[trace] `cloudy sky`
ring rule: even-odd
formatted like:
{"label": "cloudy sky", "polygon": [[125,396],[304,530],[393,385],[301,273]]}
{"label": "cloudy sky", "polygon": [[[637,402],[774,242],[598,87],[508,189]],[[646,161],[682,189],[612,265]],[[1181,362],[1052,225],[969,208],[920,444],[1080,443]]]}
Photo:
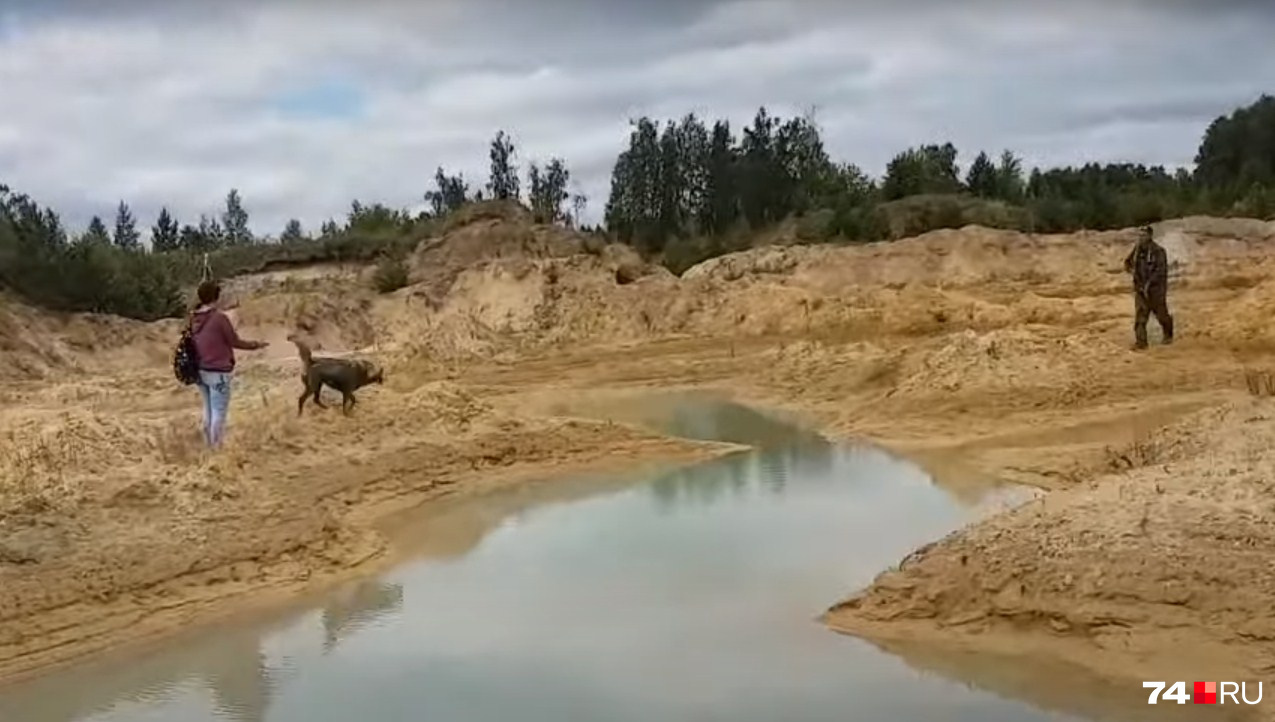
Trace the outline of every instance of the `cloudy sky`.
{"label": "cloudy sky", "polygon": [[629,117],[678,117],[689,111],[745,123],[760,104],[785,115],[815,108],[831,153],[879,175],[891,154],[913,143],[952,140],[967,163],[976,149],[1013,148],[1031,165],[1113,160],[1189,165],[1203,129],[1212,118],[1275,88],[1274,3],[1236,0],[971,1],[671,0],[496,0],[187,2],[0,1],[0,180],[60,209],[71,227],[81,227],[95,212],[109,219],[124,198],[147,227],[164,204],[184,222],[218,211],[228,188],[239,188],[258,233],[277,233],[289,217],[299,217],[308,229],[346,212],[352,198],[416,207],[439,164],[485,181],[487,144],[498,128],[513,132],[523,161],[563,156],[596,218],[604,204],[611,164],[627,138]]}

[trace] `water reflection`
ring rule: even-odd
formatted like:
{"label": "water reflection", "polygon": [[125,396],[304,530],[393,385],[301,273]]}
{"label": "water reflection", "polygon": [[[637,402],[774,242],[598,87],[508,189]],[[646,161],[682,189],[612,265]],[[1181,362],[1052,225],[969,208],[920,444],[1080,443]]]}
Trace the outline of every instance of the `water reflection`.
{"label": "water reflection", "polygon": [[[656,479],[651,490],[663,510],[684,503],[714,504],[728,493],[735,497],[757,484],[780,496],[791,479],[828,480],[828,471],[841,463],[852,469],[866,458],[884,452],[868,445],[836,444],[804,428],[746,406],[709,397],[657,396],[621,408],[593,407],[592,414],[611,418],[620,417],[657,428],[664,433],[685,438],[743,444],[757,451],[710,464],[675,470]],[[929,480],[960,505],[975,506],[1003,485],[979,470],[960,465],[960,459],[925,459],[929,476]]]}
{"label": "water reflection", "polygon": [[432,506],[416,536],[425,559],[398,568],[391,581],[370,581],[342,590],[287,629],[236,629],[168,645],[163,653],[76,671],[0,694],[0,719],[27,722],[224,722],[304,722],[432,718],[466,722],[591,720],[722,719],[751,722],[869,719],[1044,722],[1045,714],[911,673],[902,662],[859,641],[830,633],[812,621],[829,601],[864,583],[905,553],[967,521],[975,512],[936,491],[923,471],[875,449],[836,447],[819,437],[738,405],[694,402],[648,404],[637,413],[648,423],[685,436],[747,444],[755,450],[670,473],[525,485],[508,493]]}
{"label": "water reflection", "polygon": [[829,472],[839,463],[853,462],[857,449],[840,449],[820,440],[813,442],[795,442],[785,446],[752,453],[735,455],[709,463],[668,472],[651,481],[650,492],[663,510],[691,504],[712,506],[726,497],[740,498],[756,489],[776,496],[782,495],[792,479],[805,483],[816,483],[836,480]]}
{"label": "water reflection", "polygon": [[651,491],[661,509],[666,510],[685,504],[713,505],[728,494],[737,498],[754,487],[762,487],[774,494],[782,494],[789,479],[822,476],[833,465],[836,448],[822,437],[744,406],[723,402],[709,403],[676,399],[657,406],[647,406],[644,422],[657,426],[666,433],[685,438],[743,444],[755,447],[759,452],[735,456],[712,463],[672,471],[653,480]]}
{"label": "water reflection", "polygon": [[273,676],[255,638],[239,637],[227,648],[211,660],[207,660],[200,671],[212,693],[215,709],[225,718],[234,722],[264,722],[273,686]]}
{"label": "water reflection", "polygon": [[805,448],[828,447],[828,442],[820,435],[743,405],[721,401],[709,401],[679,397],[661,402],[652,400],[635,411],[639,420],[658,427],[672,436],[699,440],[729,442],[762,448],[791,447]]}
{"label": "water reflection", "polygon": [[322,614],[322,623],[324,631],[324,653],[330,653],[342,638],[401,610],[403,598],[403,585],[369,581],[358,584],[348,596],[335,599],[324,607]]}
{"label": "water reflection", "polygon": [[[1034,659],[1028,661],[909,641],[875,642],[878,648],[905,661],[909,666],[921,672],[937,674],[1005,698],[1024,700],[1039,708],[1096,720],[1118,720],[1122,722],[1173,722],[1204,719],[1220,722],[1249,722],[1257,719],[1257,707],[1227,706],[1210,707],[1204,715],[1192,704],[1162,703],[1152,706],[1147,703],[1149,690],[1143,689],[1137,681],[1113,680],[1065,663]],[[1221,676],[1201,668],[1200,678],[1212,679]]]}
{"label": "water reflection", "polygon": [[[263,638],[278,630],[267,625],[218,629],[213,644],[205,641],[211,637],[201,635],[200,641],[167,645],[163,654],[104,660],[0,690],[0,720],[20,722],[73,722],[92,716],[137,706],[143,707],[178,694],[207,690],[217,719],[229,722],[265,722],[273,695],[289,668],[283,663],[271,664],[263,648]],[[323,633],[322,646],[325,654],[332,652],[343,639],[402,610],[403,590],[400,584],[374,581],[361,583],[337,595],[319,611]]]}

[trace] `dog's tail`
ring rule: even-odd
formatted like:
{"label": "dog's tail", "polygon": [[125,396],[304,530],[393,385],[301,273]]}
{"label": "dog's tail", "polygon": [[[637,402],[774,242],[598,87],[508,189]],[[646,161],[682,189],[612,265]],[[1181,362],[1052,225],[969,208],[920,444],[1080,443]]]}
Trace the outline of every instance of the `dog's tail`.
{"label": "dog's tail", "polygon": [[313,363],[312,351],[310,347],[295,334],[287,336],[287,340],[292,341],[297,348],[302,364],[302,375],[308,374]]}

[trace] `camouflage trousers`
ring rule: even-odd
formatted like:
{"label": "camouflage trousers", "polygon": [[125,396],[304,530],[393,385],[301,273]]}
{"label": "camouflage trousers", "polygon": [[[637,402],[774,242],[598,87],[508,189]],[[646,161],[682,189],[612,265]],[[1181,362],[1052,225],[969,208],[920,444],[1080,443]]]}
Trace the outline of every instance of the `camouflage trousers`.
{"label": "camouflage trousers", "polygon": [[1145,292],[1135,289],[1135,318],[1134,322],[1135,348],[1146,348],[1148,343],[1147,338],[1147,324],[1151,315],[1155,316],[1157,322],[1162,330],[1165,344],[1173,341],[1174,329],[1173,318],[1169,312],[1167,302],[1167,288],[1158,286],[1150,286]]}

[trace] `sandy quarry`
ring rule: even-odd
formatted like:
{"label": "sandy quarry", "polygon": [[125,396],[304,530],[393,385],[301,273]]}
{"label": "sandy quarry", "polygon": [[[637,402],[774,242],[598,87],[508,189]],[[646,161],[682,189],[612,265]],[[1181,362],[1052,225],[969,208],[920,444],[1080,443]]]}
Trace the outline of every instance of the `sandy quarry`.
{"label": "sandy quarry", "polygon": [[[1275,386],[1264,385],[1275,340],[1274,223],[1194,218],[1159,225],[1175,269],[1170,301],[1180,329],[1176,345],[1130,352],[1132,302],[1119,267],[1132,231],[1039,237],[970,227],[882,245],[851,247],[772,246],[709,261],[676,278],[616,248],[530,223],[508,210],[478,212],[417,249],[412,286],[385,297],[368,291],[367,269],[331,267],[237,279],[231,286],[242,334],[273,341],[266,352],[243,354],[227,452],[212,458],[200,451],[195,393],[174,383],[168,363],[176,326],[100,318],[62,318],[0,300],[0,675],[11,678],[112,646],[331,583],[391,559],[395,541],[378,523],[386,514],[448,494],[469,493],[587,468],[688,461],[728,450],[666,438],[626,425],[555,416],[556,404],[573,395],[700,387],[794,412],[832,437],[867,437],[909,454],[949,485],[994,476],[1051,489],[1043,499],[935,542],[828,612],[828,625],[890,645],[923,642],[974,650],[1052,655],[1128,678],[1202,678],[1201,659],[1225,679],[1262,679],[1275,660],[1275,576],[1265,551],[1275,539]],[[297,358],[285,335],[304,331],[327,352],[375,355],[387,368],[387,384],[364,392],[353,419],[334,410],[295,417]]]}

